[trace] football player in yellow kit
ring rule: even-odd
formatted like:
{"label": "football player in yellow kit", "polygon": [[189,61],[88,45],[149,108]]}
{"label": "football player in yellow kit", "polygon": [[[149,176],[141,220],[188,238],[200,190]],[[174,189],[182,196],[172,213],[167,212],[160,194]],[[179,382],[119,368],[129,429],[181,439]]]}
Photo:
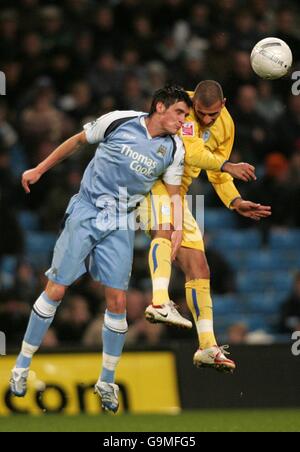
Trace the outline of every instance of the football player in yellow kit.
{"label": "football player in yellow kit", "polygon": [[[216,81],[203,81],[197,87],[194,93],[189,93],[193,99],[193,107],[187,120],[181,130],[186,152],[181,189],[181,196],[185,198],[193,179],[198,177],[202,169],[207,171],[209,180],[226,207],[237,212],[243,216],[258,221],[271,215],[271,207],[243,200],[233,181],[233,177],[246,181],[256,180],[254,167],[243,163],[234,165],[229,162],[234,142],[235,129],[233,120],[225,106],[226,100],[221,86]],[[236,366],[234,362],[226,357],[225,347],[218,347],[213,328],[213,305],[210,290],[210,270],[207,262],[202,234],[197,223],[189,209],[187,201],[183,200],[183,234],[181,246],[175,259],[186,276],[186,298],[196,326],[199,339],[199,347],[194,356],[194,365],[214,368],[220,371],[233,372]],[[192,323],[182,317],[169,297],[168,289],[171,275],[171,231],[155,230],[157,224],[166,223],[165,215],[168,211],[168,193],[159,180],[152,191],[152,197],[141,209],[142,223],[151,225],[153,238],[149,255],[149,261],[153,287],[153,302],[146,310],[145,315],[150,322],[171,324],[191,329]],[[152,214],[147,216],[144,212],[151,206]],[[163,221],[156,220],[159,214]]]}

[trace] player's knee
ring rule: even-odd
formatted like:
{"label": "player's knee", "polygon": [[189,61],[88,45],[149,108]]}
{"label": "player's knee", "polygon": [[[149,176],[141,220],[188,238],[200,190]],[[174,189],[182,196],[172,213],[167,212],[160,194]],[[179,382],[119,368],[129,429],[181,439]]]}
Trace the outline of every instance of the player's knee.
{"label": "player's knee", "polygon": [[206,260],[205,262],[203,262],[199,268],[199,278],[196,279],[209,279],[211,278],[211,274],[209,265],[208,264]]}
{"label": "player's knee", "polygon": [[188,259],[185,263],[185,268],[183,269],[187,280],[188,281],[199,279],[210,279],[211,275],[209,266],[206,257],[201,252],[201,255],[195,256],[193,256],[193,259]]}
{"label": "player's knee", "polygon": [[171,240],[173,229],[171,225],[169,224],[170,225],[165,224],[167,225],[161,225],[160,224],[159,229],[151,231],[151,235],[152,239],[164,239]]}
{"label": "player's knee", "polygon": [[56,301],[58,302],[62,300],[66,292],[67,287],[58,284],[51,281],[49,281],[46,287],[45,291],[47,295],[51,300]]}
{"label": "player's knee", "polygon": [[187,281],[195,280],[200,279],[210,279],[210,272],[209,268],[192,268],[187,272],[186,273],[186,277]]}
{"label": "player's knee", "polygon": [[126,310],[126,293],[123,291],[121,291],[113,289],[108,289],[104,292],[106,292],[106,300],[107,308],[110,312],[118,314],[124,313]]}

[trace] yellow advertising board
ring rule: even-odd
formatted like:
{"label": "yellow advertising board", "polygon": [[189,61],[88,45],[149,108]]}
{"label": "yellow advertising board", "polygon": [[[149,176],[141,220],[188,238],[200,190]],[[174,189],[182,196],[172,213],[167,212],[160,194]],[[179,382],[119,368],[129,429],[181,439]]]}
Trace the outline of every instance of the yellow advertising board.
{"label": "yellow advertising board", "polygon": [[[81,413],[96,414],[102,411],[99,398],[93,392],[93,387],[98,378],[101,366],[101,354],[51,354],[35,356],[29,378],[28,393],[24,399],[19,399],[10,395],[8,384],[11,369],[14,365],[16,357],[9,356],[0,358],[0,415],[7,415],[13,413],[35,414],[52,413],[77,414]],[[180,406],[177,383],[175,356],[170,352],[129,352],[123,354],[117,373],[117,383],[120,387],[120,413],[127,411],[133,413],[153,413],[164,412],[175,413],[180,410]]]}

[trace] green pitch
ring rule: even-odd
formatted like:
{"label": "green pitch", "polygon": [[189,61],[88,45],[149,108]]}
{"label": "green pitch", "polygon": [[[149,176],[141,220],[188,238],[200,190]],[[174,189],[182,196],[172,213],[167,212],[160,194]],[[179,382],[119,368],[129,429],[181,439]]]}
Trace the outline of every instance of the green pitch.
{"label": "green pitch", "polygon": [[114,416],[110,415],[88,416],[84,415],[71,417],[51,415],[40,417],[19,416],[5,417],[0,418],[0,432],[117,432],[158,432],[162,431],[173,432],[277,432],[300,432],[300,410],[245,410],[209,411],[196,411],[184,412],[179,415],[124,415]]}

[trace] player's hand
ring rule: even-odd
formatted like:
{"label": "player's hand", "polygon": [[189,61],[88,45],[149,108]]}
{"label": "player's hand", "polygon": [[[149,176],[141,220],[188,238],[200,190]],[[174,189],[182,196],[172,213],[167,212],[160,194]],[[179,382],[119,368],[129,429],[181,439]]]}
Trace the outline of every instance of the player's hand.
{"label": "player's hand", "polygon": [[37,168],[34,168],[23,173],[22,178],[22,185],[26,193],[29,194],[30,192],[29,184],[30,185],[37,183],[40,178],[41,178],[42,174]]}
{"label": "player's hand", "polygon": [[252,180],[256,181],[257,179],[255,172],[255,167],[247,163],[238,163],[236,164],[228,162],[223,165],[222,171],[225,172],[229,173],[233,178],[241,180],[245,182],[248,182]]}
{"label": "player's hand", "polygon": [[181,230],[177,230],[172,233],[171,241],[172,245],[172,252],[171,256],[172,262],[176,259],[177,254],[181,246],[181,245],[183,238],[183,231]]}
{"label": "player's hand", "polygon": [[234,202],[233,206],[238,213],[243,216],[247,218],[253,219],[255,221],[259,221],[266,218],[270,217],[272,214],[272,210],[270,206],[266,206],[259,204],[254,203],[250,201],[246,201],[241,199],[239,199]]}

